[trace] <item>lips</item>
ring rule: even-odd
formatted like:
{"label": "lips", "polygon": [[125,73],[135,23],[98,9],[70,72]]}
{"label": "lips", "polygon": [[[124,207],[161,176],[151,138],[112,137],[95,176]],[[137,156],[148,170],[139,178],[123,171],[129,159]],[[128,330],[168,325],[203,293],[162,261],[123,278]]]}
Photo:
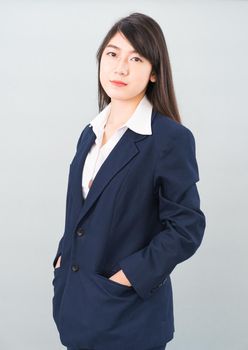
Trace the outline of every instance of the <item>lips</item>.
{"label": "lips", "polygon": [[110,81],[113,85],[118,86],[126,86],[127,84],[121,81],[113,80],[111,81]]}

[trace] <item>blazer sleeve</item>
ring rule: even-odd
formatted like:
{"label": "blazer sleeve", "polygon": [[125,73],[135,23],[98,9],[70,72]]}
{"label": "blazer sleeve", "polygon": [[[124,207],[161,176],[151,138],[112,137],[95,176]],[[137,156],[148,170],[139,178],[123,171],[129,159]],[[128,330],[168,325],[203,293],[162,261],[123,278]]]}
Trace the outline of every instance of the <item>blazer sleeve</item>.
{"label": "blazer sleeve", "polygon": [[148,245],[126,257],[119,261],[119,265],[134,288],[141,298],[146,299],[153,295],[154,292],[165,283],[167,278],[174,269],[176,265],[191,257],[195,253],[202,241],[206,224],[206,219],[204,214],[200,208],[200,199],[196,184],[199,179],[198,167],[195,152],[195,140],[191,131],[187,127],[182,127],[174,136],[169,146],[161,149],[157,161],[154,179],[154,187],[156,190],[158,200],[159,218],[164,228],[152,238]]}
{"label": "blazer sleeve", "polygon": [[[63,245],[65,233],[67,221],[68,219],[67,217],[69,212],[68,207],[70,194],[69,183],[69,175],[68,178],[67,191],[66,198],[66,202],[65,221],[65,227],[64,232],[60,239],[58,244],[56,253],[52,263],[54,268],[55,268],[57,261],[59,257],[62,253],[63,249]],[[77,142],[76,149],[77,151],[84,133],[89,125],[88,123],[81,133]]]}
{"label": "blazer sleeve", "polygon": [[[62,236],[59,241],[56,254],[55,253],[55,257],[53,261],[53,267],[55,268],[57,261],[59,257],[62,253],[63,249],[63,244],[65,233],[65,229]],[[67,187],[66,202],[66,210],[65,217],[66,217],[69,211],[68,210],[68,206],[70,193],[68,183]],[[66,228],[67,217],[65,220],[65,228]]]}

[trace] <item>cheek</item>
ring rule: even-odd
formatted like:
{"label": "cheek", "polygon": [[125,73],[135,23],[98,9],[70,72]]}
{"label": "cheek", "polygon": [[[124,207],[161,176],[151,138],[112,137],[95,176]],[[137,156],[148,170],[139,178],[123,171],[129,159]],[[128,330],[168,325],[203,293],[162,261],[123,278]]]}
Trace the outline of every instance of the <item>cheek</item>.
{"label": "cheek", "polygon": [[110,66],[107,64],[105,63],[101,65],[100,68],[100,76],[102,80],[108,80],[109,78]]}
{"label": "cheek", "polygon": [[137,72],[136,72],[135,76],[135,80],[137,84],[138,85],[143,87],[144,86],[148,83],[149,77],[149,72],[146,71],[148,70],[141,70]]}
{"label": "cheek", "polygon": [[106,74],[103,69],[102,71],[101,69],[100,74],[100,81],[102,85],[105,85],[106,84],[107,76],[106,78]]}

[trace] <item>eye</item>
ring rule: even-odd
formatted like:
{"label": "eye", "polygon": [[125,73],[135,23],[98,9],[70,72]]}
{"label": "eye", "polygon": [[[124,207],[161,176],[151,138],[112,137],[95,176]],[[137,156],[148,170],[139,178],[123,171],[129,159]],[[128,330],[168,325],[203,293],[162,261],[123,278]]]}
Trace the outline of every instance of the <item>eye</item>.
{"label": "eye", "polygon": [[[116,55],[116,53],[114,52],[107,52],[106,55],[108,55],[112,57],[115,57]],[[133,57],[132,60],[134,58],[137,63],[138,61],[142,62],[142,60],[138,57]]]}
{"label": "eye", "polygon": [[[116,53],[112,52],[107,52],[107,55],[112,54],[116,55]],[[113,57],[115,56],[110,55]]]}
{"label": "eye", "polygon": [[[138,57],[132,57],[136,59],[137,59],[142,62],[142,60]],[[136,60],[136,62],[137,62],[137,61]]]}

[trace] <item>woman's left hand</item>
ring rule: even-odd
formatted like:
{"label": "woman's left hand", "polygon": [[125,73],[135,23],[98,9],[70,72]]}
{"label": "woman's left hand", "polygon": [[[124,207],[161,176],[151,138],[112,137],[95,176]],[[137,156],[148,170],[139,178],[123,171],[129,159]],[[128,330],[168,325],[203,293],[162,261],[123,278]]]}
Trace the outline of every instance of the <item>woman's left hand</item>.
{"label": "woman's left hand", "polygon": [[127,286],[131,286],[131,284],[129,280],[127,278],[123,271],[124,270],[120,270],[118,271],[113,275],[108,278],[114,281]]}

